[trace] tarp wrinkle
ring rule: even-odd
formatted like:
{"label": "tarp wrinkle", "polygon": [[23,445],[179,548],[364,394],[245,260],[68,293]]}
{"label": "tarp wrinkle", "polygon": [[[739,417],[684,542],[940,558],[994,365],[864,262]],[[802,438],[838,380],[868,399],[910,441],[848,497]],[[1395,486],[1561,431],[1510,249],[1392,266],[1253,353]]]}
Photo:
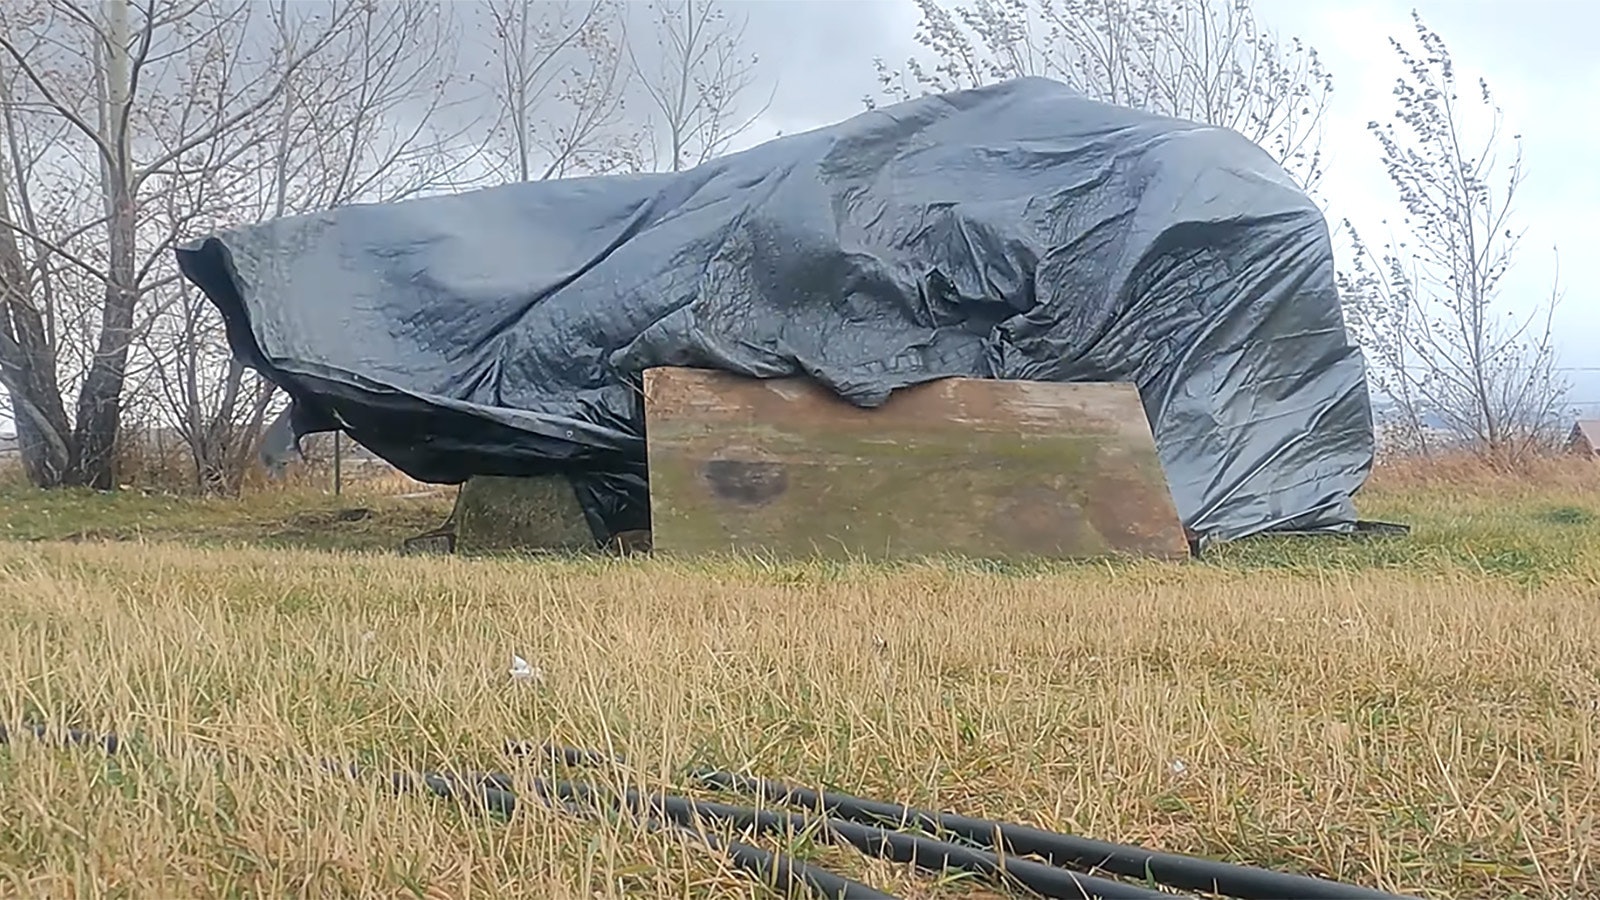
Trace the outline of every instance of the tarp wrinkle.
{"label": "tarp wrinkle", "polygon": [[1328,228],[1319,209],[1267,153],[1237,133],[1089,100],[1053,80],[1030,78],[909,101],[723,157],[686,172],[518,183],[450,196],[342,208],[233,228],[178,249],[181,271],[220,309],[233,354],[287,391],[294,409],[272,432],[284,441],[337,427],[415,478],[451,484],[475,475],[561,474],[572,480],[597,538],[649,526],[640,374],[652,366],[695,365],[766,378],[809,376],[858,406],[878,406],[897,388],[950,376],[1137,383],[1183,523],[1207,544],[1276,529],[1348,532],[1356,527],[1352,497],[1368,476],[1375,449],[1364,365],[1342,322]]}

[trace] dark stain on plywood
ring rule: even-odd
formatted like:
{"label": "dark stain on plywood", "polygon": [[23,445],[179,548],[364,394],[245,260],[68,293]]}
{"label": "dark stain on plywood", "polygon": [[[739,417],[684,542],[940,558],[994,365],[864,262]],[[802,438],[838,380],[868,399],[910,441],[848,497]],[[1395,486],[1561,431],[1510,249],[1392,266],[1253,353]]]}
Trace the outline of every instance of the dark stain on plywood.
{"label": "dark stain on plywood", "polygon": [[741,505],[758,506],[771,502],[782,495],[788,488],[787,470],[782,463],[760,460],[724,459],[709,459],[701,465],[701,473],[713,495]]}

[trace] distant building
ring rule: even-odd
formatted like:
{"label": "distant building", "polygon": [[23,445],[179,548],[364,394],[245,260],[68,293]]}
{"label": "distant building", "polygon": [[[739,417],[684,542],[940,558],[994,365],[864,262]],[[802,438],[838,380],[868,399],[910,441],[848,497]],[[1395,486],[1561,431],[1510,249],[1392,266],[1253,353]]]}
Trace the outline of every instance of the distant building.
{"label": "distant building", "polygon": [[1591,419],[1576,421],[1568,438],[1567,449],[1571,452],[1586,455],[1591,457],[1600,456],[1600,419]]}

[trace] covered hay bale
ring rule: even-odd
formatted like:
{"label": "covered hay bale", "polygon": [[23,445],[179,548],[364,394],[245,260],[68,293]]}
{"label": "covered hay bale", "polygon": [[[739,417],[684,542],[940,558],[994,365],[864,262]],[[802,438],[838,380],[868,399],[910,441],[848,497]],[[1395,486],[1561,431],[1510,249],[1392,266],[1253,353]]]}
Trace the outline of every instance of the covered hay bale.
{"label": "covered hay bale", "polygon": [[567,552],[596,550],[596,543],[570,482],[562,476],[516,478],[491,476],[474,476],[461,485],[453,517],[455,525],[455,551],[466,554],[496,552]]}

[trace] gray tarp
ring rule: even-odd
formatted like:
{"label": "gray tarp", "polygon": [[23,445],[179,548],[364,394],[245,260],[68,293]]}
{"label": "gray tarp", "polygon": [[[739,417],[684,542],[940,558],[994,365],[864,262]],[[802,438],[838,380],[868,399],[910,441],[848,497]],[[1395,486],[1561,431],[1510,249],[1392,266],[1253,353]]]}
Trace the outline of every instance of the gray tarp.
{"label": "gray tarp", "polygon": [[1050,80],[1026,79],[913,100],[724,157],[687,172],[524,183],[395,204],[351,206],[229,230],[179,250],[181,269],[223,312],[233,353],[288,390],[298,434],[337,427],[418,479],[454,483],[476,474],[568,473],[599,535],[648,525],[639,372],[661,365],[709,367],[766,378],[807,374],[860,406],[880,404],[894,388],[951,375],[1056,381],[1129,380],[1138,383],[1182,521],[1201,538],[1231,539],[1267,530],[1351,530],[1353,497],[1372,465],[1374,438],[1363,362],[1342,324],[1328,228],[1318,208],[1265,152],[1237,133],[1091,101]]}

